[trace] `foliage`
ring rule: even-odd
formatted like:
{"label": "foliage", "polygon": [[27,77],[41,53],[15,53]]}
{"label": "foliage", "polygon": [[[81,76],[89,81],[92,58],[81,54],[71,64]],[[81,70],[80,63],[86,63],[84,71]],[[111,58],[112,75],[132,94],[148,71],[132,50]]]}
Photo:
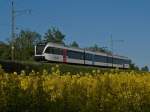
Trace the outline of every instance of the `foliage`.
{"label": "foliage", "polygon": [[145,71],[148,72],[149,70],[148,66],[145,66],[141,68],[141,71]]}
{"label": "foliage", "polygon": [[9,44],[4,42],[0,42],[0,59],[10,59],[10,45]]}
{"label": "foliage", "polygon": [[107,49],[100,47],[96,44],[92,45],[94,46],[88,47],[86,49],[91,51],[98,52],[110,53],[111,55],[111,51],[110,51]]}
{"label": "foliage", "polygon": [[65,35],[60,31],[58,30],[60,29],[52,28],[50,30],[49,28],[46,34],[45,32],[44,40],[47,42],[51,42],[55,43],[64,44]]}
{"label": "foliage", "polygon": [[75,41],[74,41],[70,44],[70,48],[71,47],[79,48],[79,44]]}
{"label": "foliage", "polygon": [[112,70],[112,73],[101,73],[101,71],[93,71],[94,75],[87,73],[81,76],[80,74],[72,75],[71,76],[69,72],[62,75],[60,75],[59,65],[52,68],[52,73],[48,74],[45,70],[41,74],[37,72],[33,71],[29,74],[30,75],[26,77],[23,70],[18,76],[15,72],[11,74],[3,73],[0,74],[0,110],[4,112],[63,112],[120,112],[149,112],[150,108],[150,74],[145,72],[140,74],[133,71],[131,72],[120,72]]}
{"label": "foliage", "polygon": [[130,69],[133,70],[139,71],[139,67],[133,63],[130,64]]}
{"label": "foliage", "polygon": [[[19,34],[17,34],[15,38],[13,43],[14,45],[15,60],[33,60],[34,54],[34,45],[37,43],[44,41],[48,42],[52,42],[62,44],[66,44],[64,43],[65,35],[57,29],[55,28],[50,28],[47,33],[46,32],[44,38],[41,38],[41,35],[39,33],[32,31],[26,30],[28,31],[24,30],[21,30]],[[2,42],[0,42],[0,59],[11,59],[11,50],[12,40],[8,40],[10,41],[8,43]]]}
{"label": "foliage", "polygon": [[34,53],[34,47],[35,43],[40,41],[41,39],[41,38],[40,34],[39,34],[35,32],[30,31],[26,31],[22,30],[19,34],[17,38],[16,38],[14,43],[15,49],[15,59],[18,60],[29,60],[33,59]]}

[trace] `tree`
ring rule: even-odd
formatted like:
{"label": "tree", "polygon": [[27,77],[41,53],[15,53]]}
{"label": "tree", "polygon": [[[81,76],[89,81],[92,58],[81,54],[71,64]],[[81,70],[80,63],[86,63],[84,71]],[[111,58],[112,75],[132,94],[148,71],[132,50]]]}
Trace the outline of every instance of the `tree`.
{"label": "tree", "polygon": [[149,70],[148,66],[145,66],[141,68],[141,72],[142,71],[148,72]]}
{"label": "tree", "polygon": [[96,44],[95,43],[93,47],[91,47],[94,51],[98,51],[99,49],[98,45]]}
{"label": "tree", "polygon": [[47,29],[49,30],[45,33],[44,40],[47,42],[51,42],[55,43],[64,44],[65,35],[60,31],[58,30],[60,29],[52,28],[51,29]]}
{"label": "tree", "polygon": [[133,70],[139,71],[139,67],[133,63],[130,64],[130,69]]}
{"label": "tree", "polygon": [[85,49],[96,52],[97,51],[98,52],[111,53],[110,51],[100,47],[96,44],[93,45],[95,46],[92,46]]}
{"label": "tree", "polygon": [[79,44],[75,41],[74,41],[70,44],[70,48],[71,47],[79,48]]}
{"label": "tree", "polygon": [[17,37],[14,42],[15,50],[15,59],[20,60],[29,60],[33,59],[34,53],[34,46],[36,42],[40,42],[41,41],[41,37],[40,34],[39,34],[35,32],[30,31],[26,31],[22,30]]}
{"label": "tree", "polygon": [[2,42],[0,40],[0,59],[6,59],[4,60],[10,59],[10,55],[11,57],[10,52],[10,47],[8,43]]}

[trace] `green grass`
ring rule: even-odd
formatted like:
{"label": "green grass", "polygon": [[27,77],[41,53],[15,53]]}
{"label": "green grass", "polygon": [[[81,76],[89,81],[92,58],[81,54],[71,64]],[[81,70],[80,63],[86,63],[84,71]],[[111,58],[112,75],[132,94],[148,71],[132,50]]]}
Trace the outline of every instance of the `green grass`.
{"label": "green grass", "polygon": [[[22,70],[26,71],[27,74],[31,72],[33,70],[37,72],[38,72],[42,73],[44,69],[45,70],[47,70],[50,74],[52,67],[56,67],[54,66],[59,65],[59,68],[62,74],[69,72],[72,74],[76,74],[81,72],[84,73],[93,73],[95,71],[100,70],[102,74],[103,73],[111,71],[111,69],[109,68],[93,67],[93,66],[77,65],[70,64],[58,63],[50,63],[52,62],[47,63],[43,62],[27,61],[14,61],[6,60],[8,61],[0,60],[0,65],[2,65],[2,67],[5,71],[6,72],[10,73],[15,72],[20,73]],[[131,71],[129,70],[119,70],[122,71]]]}

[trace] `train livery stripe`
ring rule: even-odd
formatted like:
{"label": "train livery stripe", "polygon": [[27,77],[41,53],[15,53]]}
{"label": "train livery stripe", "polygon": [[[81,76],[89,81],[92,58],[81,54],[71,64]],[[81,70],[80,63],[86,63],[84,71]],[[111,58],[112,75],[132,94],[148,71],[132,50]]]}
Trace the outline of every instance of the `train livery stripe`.
{"label": "train livery stripe", "polygon": [[67,63],[67,49],[63,49],[63,62],[66,63]]}

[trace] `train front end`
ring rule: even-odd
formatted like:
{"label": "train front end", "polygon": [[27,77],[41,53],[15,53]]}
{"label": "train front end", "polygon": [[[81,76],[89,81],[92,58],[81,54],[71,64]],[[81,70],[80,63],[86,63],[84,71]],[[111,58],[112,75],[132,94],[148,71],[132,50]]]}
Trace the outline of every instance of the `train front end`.
{"label": "train front end", "polygon": [[44,61],[45,59],[44,55],[43,54],[44,49],[46,45],[44,44],[38,43],[40,44],[35,45],[35,49],[34,58],[36,61]]}

